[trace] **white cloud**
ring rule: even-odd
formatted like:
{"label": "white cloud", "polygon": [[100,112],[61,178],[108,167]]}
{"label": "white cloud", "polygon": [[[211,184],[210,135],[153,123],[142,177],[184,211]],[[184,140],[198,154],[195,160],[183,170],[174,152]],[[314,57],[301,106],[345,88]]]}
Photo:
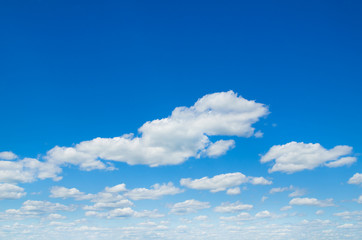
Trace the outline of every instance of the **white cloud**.
{"label": "white cloud", "polygon": [[357,203],[358,203],[362,204],[362,196],[361,194],[357,200],[356,199]]}
{"label": "white cloud", "polygon": [[224,191],[228,188],[234,187],[239,185],[248,181],[248,178],[243,174],[239,172],[235,172],[237,173],[230,173],[217,175],[211,178],[208,177],[204,177],[200,179],[197,179],[193,180],[189,178],[184,178],[180,180],[180,184],[183,186],[193,189],[202,190],[210,190],[211,192],[215,192]]}
{"label": "white cloud", "polygon": [[58,211],[74,211],[76,207],[72,206],[67,206],[62,204],[49,202],[47,201],[40,201],[28,200],[23,203],[21,208],[19,209],[9,209],[5,211],[2,215],[3,218],[12,219],[21,219],[27,217],[36,217]]}
{"label": "white cloud", "polygon": [[229,195],[236,195],[241,193],[239,192],[241,192],[239,187],[235,187],[237,188],[230,188],[225,192]]}
{"label": "white cloud", "polygon": [[272,184],[272,181],[268,180],[263,177],[249,177],[249,182],[254,185],[268,185]]}
{"label": "white cloud", "polygon": [[16,182],[32,182],[39,178],[40,179],[52,178],[56,181],[62,179],[56,175],[61,172],[61,169],[55,165],[45,162],[40,161],[36,159],[30,158],[26,158],[16,161],[0,161],[0,182],[9,182],[7,183]]}
{"label": "white cloud", "polygon": [[262,185],[271,184],[271,182],[262,177],[248,177],[243,174],[239,172],[231,173],[217,175],[211,178],[205,177],[198,179],[184,178],[179,181],[181,185],[192,189],[203,190],[208,190],[211,192],[227,191],[228,194],[236,194],[240,193],[240,189],[236,188],[232,188],[248,182],[249,182],[255,185],[260,184]]}
{"label": "white cloud", "polygon": [[237,201],[237,202],[232,203],[226,202],[223,203],[219,206],[215,207],[214,210],[215,212],[226,213],[231,213],[238,212],[246,210],[249,210],[253,208],[253,205],[247,204],[243,204]]}
{"label": "white cloud", "polygon": [[272,188],[269,192],[270,194],[279,193],[291,190],[292,189],[294,188],[291,186],[289,187],[282,187]]}
{"label": "white cloud", "polygon": [[294,198],[288,203],[291,205],[303,205],[318,206],[323,207],[334,206],[333,201],[333,199],[321,200],[319,200],[315,198]]}
{"label": "white cloud", "polygon": [[282,211],[286,211],[291,209],[293,207],[288,205],[283,207],[279,210]]}
{"label": "white cloud", "polygon": [[0,152],[0,159],[3,160],[13,160],[17,158],[17,155],[10,151],[2,151],[4,152]]}
{"label": "white cloud", "polygon": [[362,184],[362,173],[355,173],[348,181],[349,184]]}
{"label": "white cloud", "polygon": [[50,220],[53,220],[66,219],[66,217],[62,215],[55,213],[51,213],[53,214],[49,214],[47,218]]}
{"label": "white cloud", "polygon": [[206,149],[206,152],[207,156],[212,157],[217,157],[222,155],[226,153],[229,149],[234,148],[235,144],[234,140],[219,140]]}
{"label": "white cloud", "polygon": [[305,195],[307,191],[304,189],[296,189],[296,190],[288,195],[290,197],[297,197]]}
{"label": "white cloud", "polygon": [[237,215],[235,216],[226,217],[224,216],[220,217],[220,220],[227,221],[233,221],[231,222],[241,221],[250,220],[254,218],[247,212],[242,212]]}
{"label": "white cloud", "polygon": [[321,215],[324,214],[324,211],[322,210],[318,210],[314,213],[317,215]]}
{"label": "white cloud", "polygon": [[200,221],[204,221],[208,219],[208,216],[204,215],[201,215],[194,217],[194,220]]}
{"label": "white cloud", "polygon": [[0,182],[0,200],[7,199],[18,199],[26,195],[26,194],[24,191],[24,189],[18,186],[13,184],[5,183],[1,184]]}
{"label": "white cloud", "polygon": [[142,188],[138,188],[131,190],[124,194],[124,196],[133,200],[150,199],[157,199],[165,195],[174,195],[182,192],[184,191],[176,187],[170,182],[171,183],[159,185],[161,184],[155,184],[151,186],[151,189]]}
{"label": "white cloud", "polygon": [[46,158],[50,162],[55,163],[58,165],[68,164],[79,165],[81,169],[85,170],[100,169],[105,169],[106,165],[98,159],[113,161],[125,162],[131,165],[138,164],[143,164],[151,166],[168,165],[173,165],[181,163],[192,157],[198,158],[205,154],[211,157],[215,157],[221,155],[234,146],[234,140],[220,140],[214,143],[210,141],[208,136],[228,136],[249,137],[254,134],[254,129],[251,125],[268,114],[268,109],[262,104],[247,100],[238,96],[234,92],[230,91],[206,95],[200,99],[192,107],[179,107],[174,109],[170,117],[146,122],[143,126],[139,128],[140,137],[136,137],[132,134],[126,134],[120,137],[108,138],[97,138],[77,144],[73,147],[55,147],[48,152]]}
{"label": "white cloud", "polygon": [[170,206],[170,213],[177,214],[186,214],[195,212],[198,210],[209,208],[210,208],[209,202],[202,202],[192,199],[182,202],[176,203]]}
{"label": "white cloud", "polygon": [[346,220],[351,220],[349,219],[357,218],[357,220],[362,220],[362,211],[343,211],[345,212],[341,212],[333,214],[335,216],[341,217],[342,218]]}
{"label": "white cloud", "polygon": [[75,188],[68,188],[57,186],[53,187],[52,187],[50,191],[51,193],[50,197],[55,198],[61,198],[65,199],[69,198],[73,198],[76,200],[88,200],[94,198],[94,195],[90,194],[86,194],[82,192]]}
{"label": "white cloud", "polygon": [[126,187],[127,186],[123,183],[112,187],[106,187],[105,190],[107,192],[115,193],[122,192],[127,190]]}
{"label": "white cloud", "polygon": [[347,223],[337,226],[337,228],[353,228],[354,226],[354,225],[350,223]]}
{"label": "white cloud", "polygon": [[261,212],[256,213],[255,217],[258,218],[264,218],[271,217],[272,215],[269,211],[265,210],[263,211],[259,211]]}
{"label": "white cloud", "polygon": [[291,142],[284,145],[276,145],[271,148],[265,155],[261,157],[261,163],[269,162],[275,160],[275,162],[271,169],[268,169],[270,173],[279,171],[288,173],[292,173],[303,170],[308,169],[313,169],[319,166],[324,165],[328,167],[337,167],[345,165],[349,165],[356,161],[356,157],[343,157],[352,153],[352,147],[343,145],[340,145],[328,150],[324,148],[318,143],[311,143],[307,144],[302,142]]}

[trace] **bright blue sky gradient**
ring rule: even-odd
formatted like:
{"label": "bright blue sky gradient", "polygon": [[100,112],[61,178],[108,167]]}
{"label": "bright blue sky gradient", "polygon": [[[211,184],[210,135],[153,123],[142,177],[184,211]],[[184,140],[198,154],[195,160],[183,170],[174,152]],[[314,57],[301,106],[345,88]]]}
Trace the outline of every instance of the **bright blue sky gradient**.
{"label": "bright blue sky gradient", "polygon": [[[221,239],[216,236],[195,236],[193,230],[202,232],[205,226],[189,230],[198,224],[187,222],[199,215],[208,215],[206,223],[228,229],[219,217],[237,215],[214,213],[213,208],[224,202],[240,202],[253,205],[252,215],[265,210],[276,215],[270,219],[254,220],[243,225],[256,226],[275,223],[293,225],[287,235],[268,235],[280,239],[322,239],[312,231],[308,236],[298,235],[319,219],[330,222],[316,225],[323,225],[324,239],[357,239],[361,234],[362,204],[357,200],[361,193],[361,186],[346,183],[355,174],[361,172],[362,98],[362,5],[359,1],[109,1],[5,1],[0,2],[0,27],[2,34],[0,41],[0,152],[11,151],[21,158],[37,158],[42,161],[48,150],[56,146],[71,147],[78,143],[99,137],[110,138],[136,132],[145,122],[168,117],[177,106],[190,107],[204,95],[231,90],[246,99],[262,103],[269,107],[270,114],[252,126],[264,133],[262,138],[225,137],[221,136],[210,137],[211,141],[234,139],[235,148],[216,158],[191,158],[180,165],[153,167],[112,162],[119,170],[111,171],[98,170],[82,171],[76,166],[64,167],[59,183],[49,179],[26,183],[16,183],[28,193],[20,199],[0,199],[0,238],[15,239],[24,237],[15,227],[9,233],[3,226],[7,224],[37,224],[43,229],[53,229],[44,223],[45,214],[28,219],[10,219],[3,215],[7,209],[19,209],[26,200],[37,200],[79,205],[74,212],[58,212],[68,218],[56,221],[68,223],[85,218],[81,225],[114,227],[137,226],[139,222],[154,221],[158,226],[166,224],[168,228],[155,238],[164,239]],[[49,198],[52,186],[74,187],[82,192],[94,194],[115,185],[125,182],[127,189],[150,188],[152,184],[169,182],[186,191],[175,195],[167,195],[155,200],[137,200],[133,208],[138,211],[157,209],[166,217],[148,220],[133,217],[110,219],[85,216],[82,205],[90,205],[88,200],[78,202],[73,199]],[[340,144],[351,146],[357,161],[351,165],[334,168],[320,167],[288,174],[280,172],[267,173],[271,163],[261,164],[260,159],[273,145],[283,145],[291,142],[318,143],[328,150]],[[227,195],[225,191],[214,193],[182,187],[179,182],[182,177],[196,179],[240,171],[247,176],[262,177],[272,181],[271,185],[241,185],[241,195]],[[288,192],[269,194],[271,188],[291,186],[307,191],[301,198],[332,199],[336,206],[323,208],[324,214],[318,216],[314,212],[322,208],[314,206],[296,206],[285,212],[278,210],[289,203]],[[189,199],[210,203],[211,208],[183,216],[170,214],[167,206]],[[128,239],[110,235],[105,230],[91,231],[95,239]],[[333,215],[343,211],[355,212],[354,218],[346,219]],[[139,239],[148,239],[159,231],[154,228],[151,235],[145,229]],[[62,236],[54,235],[54,239],[74,237],[73,230]],[[261,240],[268,230],[260,230],[254,236]],[[44,239],[36,231],[28,234],[38,239]],[[274,217],[285,213],[289,216]],[[245,229],[241,230],[249,240]],[[263,195],[269,198],[262,202]]]}

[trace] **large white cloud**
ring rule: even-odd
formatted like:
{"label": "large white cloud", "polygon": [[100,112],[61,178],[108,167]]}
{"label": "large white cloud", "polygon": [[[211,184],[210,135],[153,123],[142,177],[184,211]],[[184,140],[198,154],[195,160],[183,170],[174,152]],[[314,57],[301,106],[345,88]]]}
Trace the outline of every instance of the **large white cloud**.
{"label": "large white cloud", "polygon": [[198,179],[184,178],[179,181],[181,185],[192,189],[203,190],[209,190],[212,192],[216,192],[228,190],[232,188],[241,184],[249,182],[253,184],[269,185],[272,182],[262,177],[248,177],[243,174],[239,172],[231,173],[217,175],[211,178],[205,177]]}
{"label": "large white cloud", "polygon": [[24,191],[24,189],[16,185],[7,183],[3,183],[5,184],[0,184],[0,200],[7,199],[18,199],[26,195],[26,194]]}
{"label": "large white cloud", "polygon": [[362,173],[355,173],[348,181],[349,184],[362,184]]}
{"label": "large white cloud", "polygon": [[105,160],[125,162],[131,165],[138,164],[145,164],[150,166],[169,165],[179,164],[192,157],[198,158],[204,155],[214,157],[221,155],[234,146],[234,140],[220,140],[213,143],[210,141],[209,136],[230,136],[249,137],[254,134],[254,129],[251,125],[256,122],[262,117],[268,115],[268,108],[262,104],[247,100],[237,95],[236,93],[230,91],[206,95],[200,99],[192,107],[176,107],[170,117],[147,122],[139,128],[139,137],[132,134],[126,134],[120,137],[108,138],[97,138],[77,144],[73,147],[55,147],[48,152],[46,157],[49,162],[55,162],[58,164],[70,164],[79,165],[81,169],[87,170],[98,169],[104,169],[108,167],[100,159]]}
{"label": "large white cloud", "polygon": [[12,152],[0,152],[0,182],[29,182],[39,179],[53,178],[55,180],[60,180],[61,167],[69,165],[77,165],[83,170],[88,170],[98,169],[111,170],[115,169],[110,161],[124,162],[131,165],[140,164],[148,165],[153,167],[163,165],[173,165],[180,164],[192,157],[199,158],[204,156],[217,157],[224,154],[236,145],[234,140],[220,140],[213,142],[208,138],[212,136],[228,136],[249,137],[254,134],[253,124],[269,113],[265,105],[244,99],[232,91],[207,94],[190,107],[178,107],[174,109],[171,115],[166,118],[149,121],[139,128],[137,136],[133,134],[125,134],[119,137],[109,138],[96,138],[92,140],[80,142],[73,147],[61,147],[57,146],[49,150],[42,160],[28,158],[12,161],[18,157]]}
{"label": "large white cloud", "polygon": [[303,170],[308,169],[313,169],[319,166],[324,165],[328,167],[337,167],[345,165],[349,165],[353,163],[357,160],[355,157],[347,156],[345,155],[350,155],[352,152],[352,147],[343,145],[340,145],[328,150],[324,148],[318,143],[311,143],[307,144],[302,142],[291,142],[284,145],[276,145],[271,148],[265,155],[261,157],[261,163],[265,163],[275,161],[271,169],[269,169],[269,172],[275,172],[279,171],[281,172],[292,173]]}

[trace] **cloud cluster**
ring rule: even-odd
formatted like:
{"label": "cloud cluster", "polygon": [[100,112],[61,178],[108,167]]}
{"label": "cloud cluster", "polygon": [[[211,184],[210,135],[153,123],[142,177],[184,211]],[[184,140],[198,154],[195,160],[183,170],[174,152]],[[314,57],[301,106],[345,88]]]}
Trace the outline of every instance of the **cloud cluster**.
{"label": "cloud cluster", "polygon": [[272,183],[272,182],[262,177],[248,177],[243,174],[239,172],[231,173],[217,175],[211,178],[205,177],[199,179],[183,178],[179,181],[181,185],[191,189],[204,190],[208,190],[212,192],[226,191],[227,189],[228,194],[233,194],[240,193],[240,189],[232,187],[238,186],[244,183],[250,183],[256,185],[268,185]]}
{"label": "cloud cluster", "polygon": [[276,145],[270,148],[270,150],[264,155],[260,159],[261,163],[265,163],[275,161],[273,165],[269,170],[270,173],[279,171],[281,172],[292,173],[308,169],[313,169],[319,166],[324,165],[328,167],[338,167],[346,165],[350,165],[358,160],[354,157],[348,156],[345,155],[350,155],[352,152],[352,147],[343,145],[340,145],[328,150],[324,148],[318,143],[311,143],[307,144],[302,142],[291,142],[284,145]]}

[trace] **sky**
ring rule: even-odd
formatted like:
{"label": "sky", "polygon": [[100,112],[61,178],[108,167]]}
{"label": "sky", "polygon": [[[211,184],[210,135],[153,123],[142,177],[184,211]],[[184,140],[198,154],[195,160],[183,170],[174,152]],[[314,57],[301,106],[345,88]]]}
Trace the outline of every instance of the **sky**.
{"label": "sky", "polygon": [[81,239],[294,239],[358,239],[362,234],[362,169],[361,165],[362,105],[362,5],[360,1],[84,1],[3,0],[0,4],[0,187],[0,239]]}

